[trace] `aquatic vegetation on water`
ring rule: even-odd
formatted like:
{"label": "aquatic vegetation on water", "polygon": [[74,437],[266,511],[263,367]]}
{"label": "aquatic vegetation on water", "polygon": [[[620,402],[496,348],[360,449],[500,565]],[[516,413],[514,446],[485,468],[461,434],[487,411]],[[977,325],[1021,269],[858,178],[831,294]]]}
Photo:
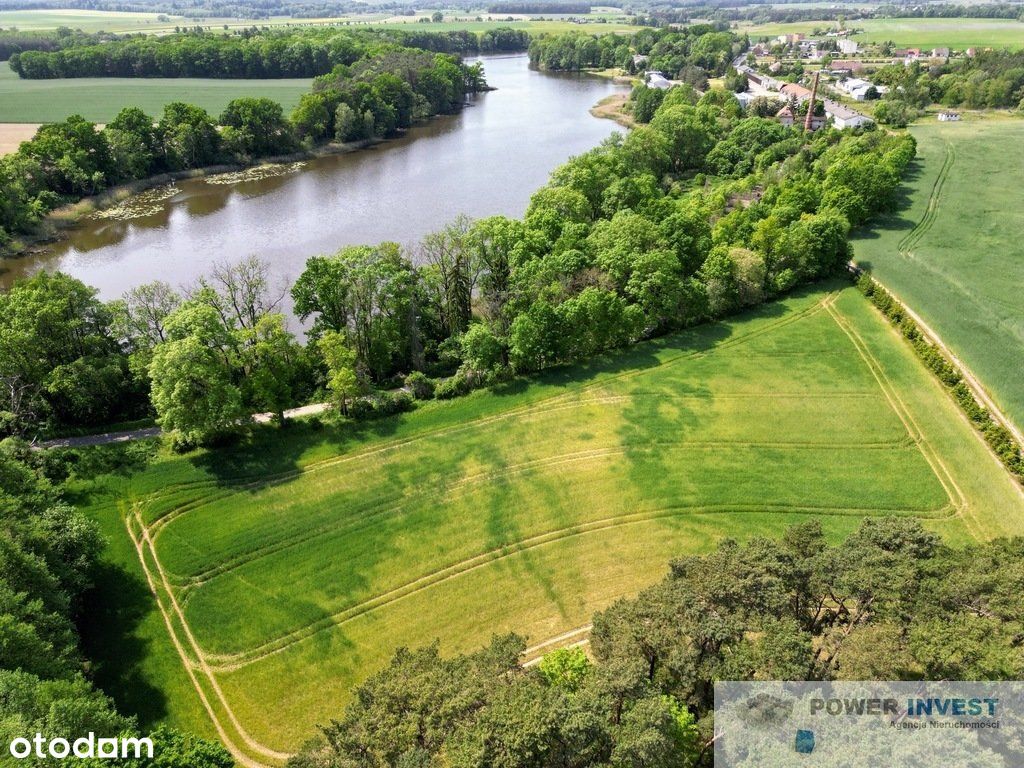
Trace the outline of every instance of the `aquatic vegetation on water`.
{"label": "aquatic vegetation on water", "polygon": [[239,171],[213,175],[205,179],[206,183],[218,185],[227,185],[245,182],[254,181],[296,173],[306,166],[305,162],[299,161],[290,163],[258,165]]}
{"label": "aquatic vegetation on water", "polygon": [[116,220],[121,221],[139,218],[156,214],[163,210],[164,202],[180,192],[180,188],[173,184],[168,184],[148,190],[133,196],[117,204],[94,213],[92,218]]}

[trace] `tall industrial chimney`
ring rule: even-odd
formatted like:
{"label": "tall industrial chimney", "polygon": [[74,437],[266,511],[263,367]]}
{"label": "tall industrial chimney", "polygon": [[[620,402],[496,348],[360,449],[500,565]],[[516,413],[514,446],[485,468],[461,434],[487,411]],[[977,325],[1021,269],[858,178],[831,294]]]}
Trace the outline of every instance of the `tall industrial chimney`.
{"label": "tall industrial chimney", "polygon": [[804,130],[808,132],[812,130],[812,121],[818,86],[819,83],[820,69],[814,73],[814,78],[804,126]]}

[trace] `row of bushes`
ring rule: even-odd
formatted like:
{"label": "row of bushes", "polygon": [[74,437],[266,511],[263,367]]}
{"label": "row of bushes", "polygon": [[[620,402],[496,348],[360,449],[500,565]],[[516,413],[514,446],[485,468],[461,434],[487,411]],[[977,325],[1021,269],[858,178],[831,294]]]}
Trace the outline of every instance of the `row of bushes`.
{"label": "row of bushes", "polygon": [[926,365],[950,391],[956,401],[999,458],[1019,480],[1024,481],[1024,452],[1009,430],[993,418],[992,414],[978,402],[959,369],[951,363],[938,347],[927,339],[916,322],[908,315],[903,305],[867,273],[862,273],[857,280],[858,288],[900,331]]}

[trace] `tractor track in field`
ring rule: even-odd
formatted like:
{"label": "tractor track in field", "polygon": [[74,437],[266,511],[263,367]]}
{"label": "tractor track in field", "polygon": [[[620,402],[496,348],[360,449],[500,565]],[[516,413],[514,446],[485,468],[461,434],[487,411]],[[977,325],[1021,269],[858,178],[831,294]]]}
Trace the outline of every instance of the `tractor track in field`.
{"label": "tractor track in field", "polygon": [[[195,588],[258,559],[331,534],[358,531],[371,528],[408,510],[411,505],[459,496],[461,492],[470,492],[484,484],[499,481],[539,470],[572,465],[584,461],[600,459],[653,448],[683,447],[696,450],[739,449],[821,450],[827,448],[845,450],[898,450],[914,444],[909,440],[890,440],[873,442],[797,441],[762,441],[725,440],[713,441],[664,440],[646,442],[626,442],[615,445],[539,458],[489,471],[480,472],[437,487],[422,488],[403,496],[390,497],[368,506],[351,508],[344,519],[337,519],[283,536],[272,542],[241,551],[209,568],[187,575],[168,570],[172,582],[177,586],[189,589]],[[154,525],[149,528],[155,541],[164,528]]]}
{"label": "tractor track in field", "polygon": [[956,157],[954,148],[951,144],[945,143],[946,155],[931,189],[925,213],[921,219],[908,234],[903,237],[897,244],[897,249],[901,255],[907,256],[910,252],[931,228],[937,218],[942,191],[951,171]]}
{"label": "tractor track in field", "polygon": [[234,671],[283,652],[298,643],[391,604],[492,564],[537,548],[575,537],[625,526],[641,524],[663,519],[693,516],[752,513],[799,514],[826,516],[864,516],[909,515],[931,519],[941,519],[957,515],[956,508],[948,504],[933,510],[874,507],[839,507],[824,505],[758,503],[754,504],[694,505],[674,505],[646,511],[585,522],[538,534],[519,541],[510,543],[424,575],[404,584],[246,650],[227,654],[205,652],[205,658],[217,672]]}

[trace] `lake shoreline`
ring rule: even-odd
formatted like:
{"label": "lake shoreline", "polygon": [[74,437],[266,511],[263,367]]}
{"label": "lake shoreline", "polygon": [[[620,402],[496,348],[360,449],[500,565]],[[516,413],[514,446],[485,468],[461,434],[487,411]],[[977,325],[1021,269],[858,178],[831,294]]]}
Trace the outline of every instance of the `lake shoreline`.
{"label": "lake shoreline", "polygon": [[[66,239],[67,233],[87,217],[114,206],[151,189],[178,181],[199,179],[261,167],[313,160],[320,158],[357,152],[402,138],[409,132],[407,128],[393,137],[365,139],[353,142],[330,142],[289,154],[259,158],[247,163],[227,163],[180,171],[168,172],[120,184],[50,211],[37,226],[38,232],[18,236],[0,248],[0,266],[6,260],[22,258],[45,252],[45,247]],[[413,126],[413,128],[429,124],[438,118],[450,115],[436,115]],[[489,86],[483,92],[498,90]],[[463,109],[473,106],[467,103]]]}
{"label": "lake shoreline", "polygon": [[31,243],[23,237],[20,252],[0,262],[0,290],[41,270],[62,271],[97,288],[103,298],[114,299],[136,285],[158,280],[181,285],[201,275],[215,259],[236,261],[258,253],[283,278],[294,279],[307,258],[346,246],[390,240],[410,247],[456,215],[521,217],[531,196],[548,181],[551,171],[569,158],[601,144],[618,127],[588,112],[609,93],[628,89],[591,73],[543,74],[527,67],[524,56],[488,57],[488,80],[498,90],[468,100],[469,108],[422,122],[382,143],[324,144],[311,150],[249,163],[226,164],[178,174],[164,174],[113,188],[53,213]]}

